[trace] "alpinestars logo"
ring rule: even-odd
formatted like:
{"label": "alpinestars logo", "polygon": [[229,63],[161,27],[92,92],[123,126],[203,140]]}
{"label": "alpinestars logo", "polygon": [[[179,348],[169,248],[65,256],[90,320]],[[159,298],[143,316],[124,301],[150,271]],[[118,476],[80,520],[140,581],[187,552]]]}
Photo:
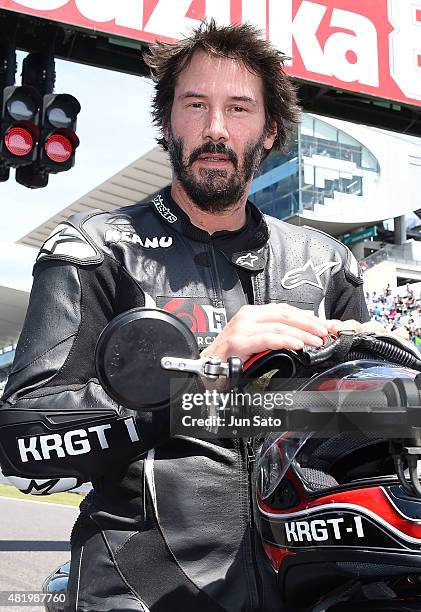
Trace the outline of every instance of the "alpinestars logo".
{"label": "alpinestars logo", "polygon": [[174,238],[165,236],[141,239],[136,232],[123,231],[116,229],[108,229],[105,233],[105,242],[109,244],[121,242],[127,242],[138,245],[144,248],[167,248],[171,246]]}
{"label": "alpinestars logo", "polygon": [[50,479],[33,479],[10,476],[6,479],[17,488],[25,493],[35,495],[43,495],[66,491],[73,489],[81,484],[76,478],[70,477],[66,477]]}
{"label": "alpinestars logo", "polygon": [[98,256],[94,249],[89,243],[85,237],[75,228],[66,224],[59,224],[50,235],[41,248],[36,260],[38,261],[47,256],[53,255],[67,257],[71,257],[83,261]]}
{"label": "alpinestars logo", "polygon": [[162,196],[158,194],[152,201],[153,204],[158,212],[164,219],[170,223],[175,223],[177,220],[177,216],[171,212],[171,210],[164,204]]}
{"label": "alpinestars logo", "polygon": [[290,270],[284,276],[281,281],[281,285],[286,289],[292,289],[300,286],[306,284],[319,288],[323,290],[323,286],[320,279],[321,275],[330,268],[340,265],[341,261],[332,261],[319,264],[315,266],[310,258],[302,267],[301,267]]}
{"label": "alpinestars logo", "polygon": [[237,265],[251,267],[249,268],[253,269],[255,265],[255,262],[259,259],[258,256],[251,254],[253,253],[248,253],[248,254],[238,257],[235,262]]}

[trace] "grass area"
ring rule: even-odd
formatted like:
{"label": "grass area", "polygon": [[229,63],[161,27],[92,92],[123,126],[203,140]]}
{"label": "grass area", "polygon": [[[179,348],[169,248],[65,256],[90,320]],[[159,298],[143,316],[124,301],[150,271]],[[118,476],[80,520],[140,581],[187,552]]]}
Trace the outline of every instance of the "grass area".
{"label": "grass area", "polygon": [[56,493],[49,495],[28,495],[21,492],[13,486],[9,485],[0,485],[0,497],[5,497],[21,499],[41,501],[47,503],[54,503],[78,506],[84,497],[84,495],[68,492]]}

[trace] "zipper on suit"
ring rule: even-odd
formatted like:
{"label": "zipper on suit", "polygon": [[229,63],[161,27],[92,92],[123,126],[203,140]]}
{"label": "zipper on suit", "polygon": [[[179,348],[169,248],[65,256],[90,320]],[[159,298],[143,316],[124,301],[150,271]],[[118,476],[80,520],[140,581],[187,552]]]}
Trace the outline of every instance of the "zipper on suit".
{"label": "zipper on suit", "polygon": [[[259,564],[256,555],[256,532],[254,516],[255,512],[254,501],[253,497],[255,493],[255,488],[253,480],[253,472],[256,459],[253,442],[253,437],[249,437],[246,442],[247,458],[248,485],[250,500],[251,538],[252,554],[257,586],[258,600],[258,609],[260,610],[264,603],[263,588],[263,582]],[[256,305],[264,304],[264,293],[258,276],[251,276],[253,295],[253,303]]]}
{"label": "zipper on suit", "polygon": [[243,541],[244,550],[243,551],[246,589],[248,593],[249,607],[246,608],[247,612],[254,612],[260,609],[260,599],[258,589],[256,574],[256,564],[255,555],[251,533],[253,526],[250,505],[251,496],[249,490],[249,482],[247,464],[248,462],[246,444],[244,438],[233,438],[234,447],[237,451],[241,469],[241,486],[245,486],[247,494],[246,500],[242,496],[241,509],[241,516],[245,523],[245,532],[247,535]]}
{"label": "zipper on suit", "polygon": [[251,437],[247,439],[246,446],[246,456],[248,480],[249,503],[250,519],[250,536],[252,553],[252,558],[255,574],[258,603],[257,609],[260,610],[263,604],[263,587],[259,564],[257,559],[256,552],[255,530],[254,511],[254,502],[253,498],[254,494],[253,471],[256,458],[253,446],[253,438]]}
{"label": "zipper on suit", "polygon": [[221,285],[219,277],[216,259],[213,244],[208,242],[207,246],[209,251],[210,256],[210,260],[211,266],[210,265],[211,273],[211,277],[214,293],[214,307],[223,307],[223,297]]}
{"label": "zipper on suit", "polygon": [[[253,446],[251,437],[246,443],[242,438],[234,439],[234,445],[238,450],[240,461],[242,476],[245,476],[247,493],[246,520],[249,528],[248,547],[251,558],[253,570],[252,574],[247,572],[249,578],[248,583],[248,588],[252,611],[262,610],[263,596],[262,580],[256,555],[255,538],[254,513],[253,508],[253,491],[252,474],[254,457]],[[210,253],[211,269],[211,275],[215,298],[215,307],[224,307],[223,296],[214,249],[211,243],[207,245]],[[256,293],[254,287],[253,288],[256,304]]]}

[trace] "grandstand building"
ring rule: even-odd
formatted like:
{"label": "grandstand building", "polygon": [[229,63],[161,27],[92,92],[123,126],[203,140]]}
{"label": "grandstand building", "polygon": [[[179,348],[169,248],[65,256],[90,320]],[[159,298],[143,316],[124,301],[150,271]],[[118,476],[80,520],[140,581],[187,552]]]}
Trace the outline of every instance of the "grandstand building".
{"label": "grandstand building", "polygon": [[[365,285],[372,291],[380,291],[389,285],[394,292],[398,286],[411,282],[421,281],[421,222],[413,211],[421,212],[421,195],[419,189],[421,182],[421,143],[420,139],[332,119],[305,114],[298,130],[296,142],[287,154],[273,153],[262,163],[259,176],[253,182],[251,199],[262,211],[295,224],[309,225],[323,230],[348,244],[365,270]],[[383,221],[393,219],[394,232],[385,229]],[[408,231],[408,220],[415,226]]]}

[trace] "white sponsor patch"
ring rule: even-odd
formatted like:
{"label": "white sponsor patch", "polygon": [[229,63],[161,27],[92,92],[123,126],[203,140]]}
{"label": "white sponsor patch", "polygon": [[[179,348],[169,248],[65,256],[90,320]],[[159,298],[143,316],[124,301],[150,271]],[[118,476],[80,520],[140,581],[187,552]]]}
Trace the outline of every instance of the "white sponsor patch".
{"label": "white sponsor patch", "polygon": [[169,248],[173,243],[173,238],[165,236],[151,238],[147,237],[142,239],[135,232],[123,231],[114,228],[112,229],[107,229],[105,233],[105,243],[109,244],[121,242],[126,242],[139,245],[140,247],[147,248]]}
{"label": "white sponsor patch", "polygon": [[[89,453],[93,450],[99,449],[104,450],[110,448],[109,440],[107,435],[112,428],[112,423],[98,425],[67,431],[64,434],[58,433],[45,434],[37,436],[30,436],[16,439],[20,456],[22,463],[44,461],[54,459],[61,459],[70,456],[74,456]],[[127,438],[133,443],[138,442],[139,438],[132,417],[122,420],[126,428]]]}
{"label": "white sponsor patch", "polygon": [[164,203],[162,196],[158,194],[152,201],[153,204],[158,212],[164,219],[170,223],[174,223],[177,221],[177,217]]}

